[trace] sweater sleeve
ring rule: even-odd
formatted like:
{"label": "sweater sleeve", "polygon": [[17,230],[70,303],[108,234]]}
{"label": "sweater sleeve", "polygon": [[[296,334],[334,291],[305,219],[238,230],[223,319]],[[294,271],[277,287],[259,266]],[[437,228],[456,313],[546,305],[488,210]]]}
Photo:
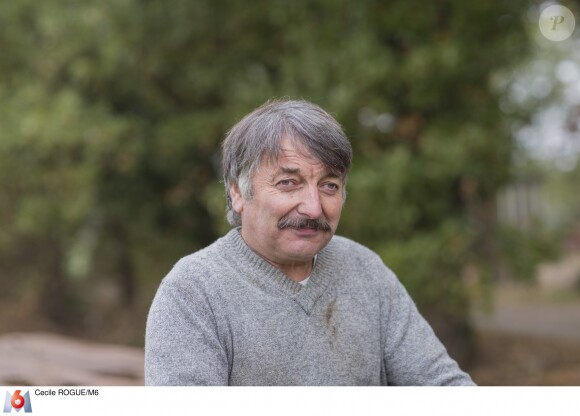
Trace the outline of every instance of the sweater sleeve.
{"label": "sweater sleeve", "polygon": [[196,285],[183,286],[181,281],[166,278],[160,286],[152,304],[147,321],[145,344],[145,385],[228,385],[229,370],[226,350],[219,340],[216,321],[210,304],[202,289]]}
{"label": "sweater sleeve", "polygon": [[405,289],[395,276],[389,270],[391,287],[390,295],[385,310],[387,314],[385,334],[386,338],[385,342],[384,363],[387,374],[388,383],[395,385],[426,385],[430,386],[453,385],[474,385],[469,375],[463,372],[456,363],[448,354],[445,348],[438,339],[430,326],[420,314],[412,300]]}

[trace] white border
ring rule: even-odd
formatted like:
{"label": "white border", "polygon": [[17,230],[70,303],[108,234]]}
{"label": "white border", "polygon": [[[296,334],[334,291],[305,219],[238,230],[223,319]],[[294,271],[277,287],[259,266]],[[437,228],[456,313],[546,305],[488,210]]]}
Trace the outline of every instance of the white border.
{"label": "white border", "polygon": [[[458,415],[483,416],[524,415],[528,416],[541,415],[580,415],[580,387],[398,387],[394,388],[374,387],[56,387],[29,386],[21,387],[0,387],[0,394],[3,400],[7,392],[11,393],[18,389],[30,392],[32,408],[30,415],[86,416],[145,415],[199,415],[258,416],[262,415],[323,416],[390,415],[404,416],[409,415],[449,416]],[[83,389],[99,391],[97,396],[41,396],[36,394],[36,390]],[[13,411],[7,414],[23,416],[27,413]]]}

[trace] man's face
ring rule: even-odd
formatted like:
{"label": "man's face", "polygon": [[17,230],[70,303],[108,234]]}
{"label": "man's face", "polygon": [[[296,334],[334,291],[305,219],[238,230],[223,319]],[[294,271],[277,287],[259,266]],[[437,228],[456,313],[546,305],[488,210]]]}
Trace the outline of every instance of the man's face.
{"label": "man's face", "polygon": [[251,248],[267,260],[284,271],[288,267],[292,267],[311,264],[313,257],[330,241],[336,230],[339,220],[343,203],[343,183],[342,178],[331,173],[323,164],[304,149],[287,139],[282,139],[282,151],[277,161],[271,162],[265,159],[252,179],[253,195],[250,200],[245,200],[234,185],[231,189],[233,209],[242,215],[242,237]]}

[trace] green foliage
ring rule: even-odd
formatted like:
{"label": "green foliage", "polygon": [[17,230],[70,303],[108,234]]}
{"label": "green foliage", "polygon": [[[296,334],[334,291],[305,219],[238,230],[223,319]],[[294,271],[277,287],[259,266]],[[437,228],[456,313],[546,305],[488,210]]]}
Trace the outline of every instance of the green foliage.
{"label": "green foliage", "polygon": [[485,213],[476,208],[493,199],[497,187],[508,180],[512,141],[489,85],[494,73],[513,64],[526,52],[526,37],[519,18],[529,4],[525,1],[469,3],[456,1],[274,2],[127,0],[84,2],[62,0],[24,1],[0,3],[0,172],[0,265],[5,269],[1,278],[45,279],[41,257],[24,267],[15,252],[42,249],[48,240],[61,250],[63,261],[56,274],[87,277],[89,290],[115,276],[122,282],[130,275],[143,290],[137,294],[145,308],[162,273],[178,257],[209,243],[225,231],[223,191],[219,182],[219,144],[229,126],[252,109],[274,95],[311,99],[334,113],[352,139],[355,158],[340,232],[376,249],[402,279],[422,306],[447,310],[456,316],[466,317],[460,274],[466,259],[494,259],[477,255],[477,241],[488,226]]}
{"label": "green foliage", "polygon": [[509,226],[500,227],[498,239],[500,247],[499,248],[503,262],[510,276],[514,278],[529,282],[531,276],[535,276],[535,268],[538,263],[549,260],[555,260],[559,254],[559,248],[558,241],[562,241],[562,238],[558,236],[559,233],[547,231],[541,224],[537,223],[532,226],[532,230],[527,233],[523,233],[519,230]]}

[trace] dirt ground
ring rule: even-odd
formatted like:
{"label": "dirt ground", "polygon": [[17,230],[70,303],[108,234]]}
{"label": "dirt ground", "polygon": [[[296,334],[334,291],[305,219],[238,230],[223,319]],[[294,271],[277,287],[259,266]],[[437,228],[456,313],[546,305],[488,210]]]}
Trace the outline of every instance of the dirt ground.
{"label": "dirt ground", "polygon": [[143,350],[138,348],[92,342],[48,333],[38,333],[12,333],[0,335],[0,385],[101,385],[105,386],[116,385],[143,385]]}
{"label": "dirt ground", "polygon": [[476,344],[475,363],[467,370],[478,385],[487,386],[580,386],[580,342],[571,341],[486,331],[479,331],[476,337]]}
{"label": "dirt ground", "polygon": [[493,305],[489,313],[478,312],[474,314],[474,323],[476,328],[475,351],[475,359],[473,365],[468,369],[475,381],[481,385],[515,385],[580,386],[580,250],[576,250],[558,262],[544,265],[539,269],[535,284],[529,285],[503,283],[495,289]]}

